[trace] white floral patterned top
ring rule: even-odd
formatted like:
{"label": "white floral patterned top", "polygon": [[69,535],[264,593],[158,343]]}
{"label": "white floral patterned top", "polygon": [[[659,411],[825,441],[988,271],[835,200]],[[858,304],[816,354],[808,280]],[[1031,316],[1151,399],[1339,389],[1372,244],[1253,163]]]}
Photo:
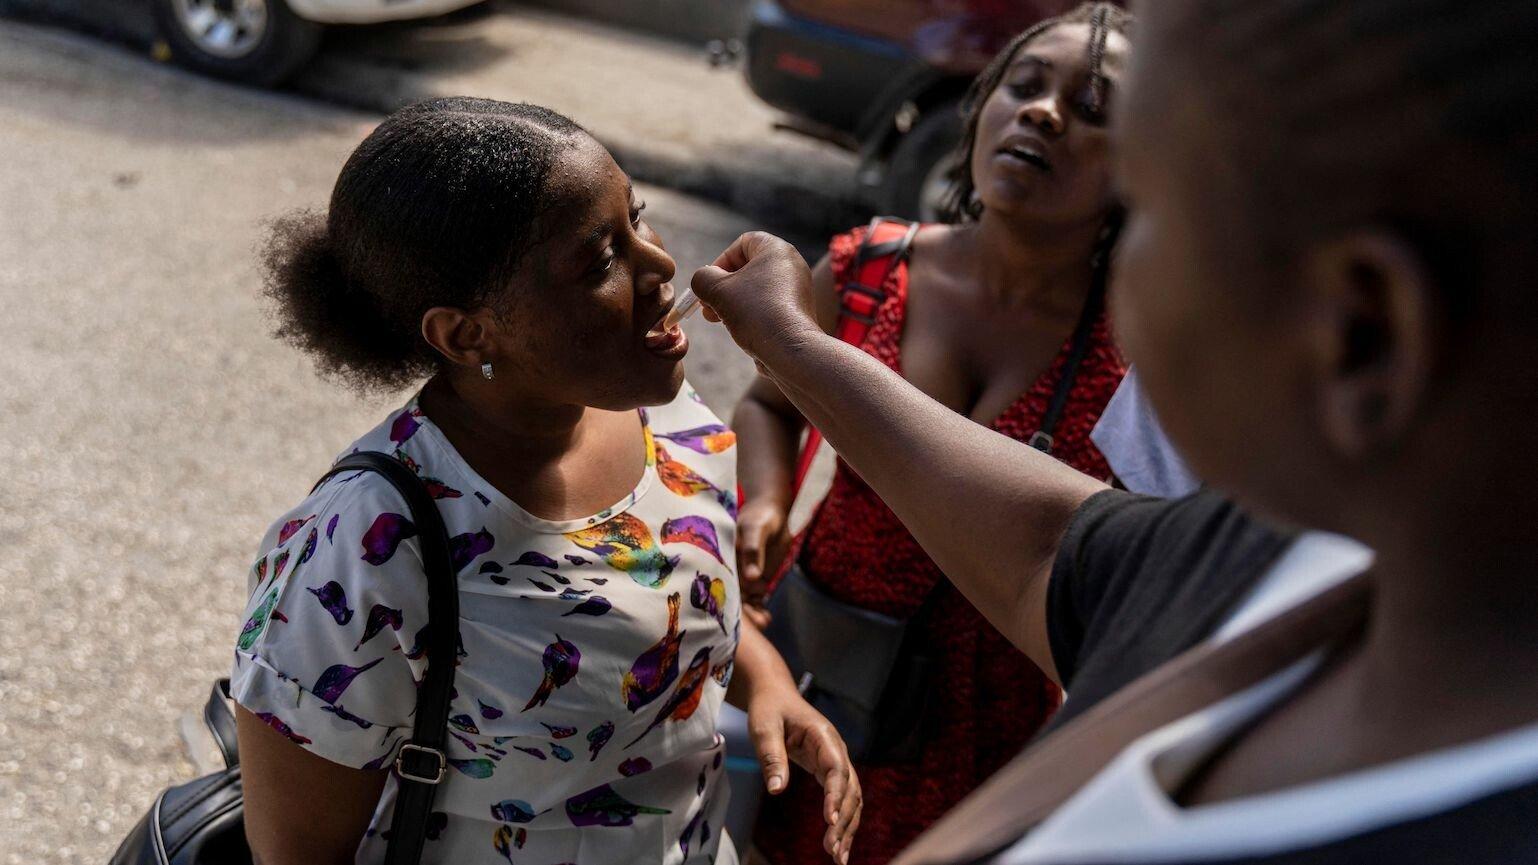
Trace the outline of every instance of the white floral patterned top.
{"label": "white floral patterned top", "polygon": [[[461,654],[450,718],[449,775],[438,790],[424,863],[714,863],[725,813],[724,747],[716,723],[737,642],[740,602],[734,573],[735,438],[686,385],[671,405],[642,411],[648,458],[641,482],[623,501],[589,518],[555,522],[531,515],[483,481],[412,400],[353,446],[393,454],[427,482],[447,525],[459,581]],[[376,473],[344,473],[332,479],[271,526],[250,576],[251,594],[235,654],[232,694],[238,702],[296,743],[329,760],[352,767],[388,767],[411,729],[416,690],[426,665],[418,637],[426,622],[426,583],[416,531],[401,496]],[[383,861],[396,791],[392,775],[356,858],[360,864]]]}

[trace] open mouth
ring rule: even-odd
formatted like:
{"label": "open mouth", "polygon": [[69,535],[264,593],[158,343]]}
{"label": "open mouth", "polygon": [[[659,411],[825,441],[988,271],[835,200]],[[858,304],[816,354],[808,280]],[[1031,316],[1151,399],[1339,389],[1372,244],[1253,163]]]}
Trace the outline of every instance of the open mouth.
{"label": "open mouth", "polygon": [[1022,143],[1012,143],[999,149],[999,153],[1031,166],[1045,173],[1051,173],[1052,165],[1045,155],[1034,145]]}
{"label": "open mouth", "polygon": [[688,352],[688,339],[678,323],[669,324],[668,319],[673,310],[675,301],[670,301],[660,314],[657,320],[644,337],[644,344],[648,351],[665,359],[680,359]]}

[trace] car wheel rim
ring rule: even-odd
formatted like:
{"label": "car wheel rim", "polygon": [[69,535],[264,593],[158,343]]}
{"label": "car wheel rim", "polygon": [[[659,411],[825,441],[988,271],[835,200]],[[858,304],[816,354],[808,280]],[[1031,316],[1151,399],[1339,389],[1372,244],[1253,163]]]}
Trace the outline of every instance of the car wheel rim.
{"label": "car wheel rim", "polygon": [[172,0],[177,19],[185,34],[199,50],[218,58],[235,59],[248,55],[260,44],[268,26],[269,14],[267,0]]}
{"label": "car wheel rim", "polygon": [[918,207],[918,218],[924,222],[941,222],[941,214],[953,184],[949,175],[957,161],[957,157],[948,153],[933,164],[925,176],[919,190]]}

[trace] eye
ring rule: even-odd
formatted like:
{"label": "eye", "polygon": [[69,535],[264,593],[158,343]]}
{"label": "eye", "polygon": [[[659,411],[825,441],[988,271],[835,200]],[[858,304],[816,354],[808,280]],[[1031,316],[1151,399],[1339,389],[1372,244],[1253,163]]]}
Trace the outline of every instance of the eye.
{"label": "eye", "polygon": [[1106,104],[1109,100],[1109,89],[1106,85],[1102,84],[1098,95],[1093,85],[1088,85],[1081,90],[1076,99],[1076,108],[1080,115],[1088,122],[1098,125],[1104,125],[1107,121]]}
{"label": "eye", "polygon": [[630,220],[633,228],[639,228],[642,216],[647,207],[646,202],[642,201],[632,205],[630,216]]}
{"label": "eye", "polygon": [[616,256],[612,248],[606,248],[600,258],[594,265],[592,269],[592,274],[601,276],[609,273],[612,269],[616,259]]}
{"label": "eye", "polygon": [[1015,82],[1009,85],[1010,92],[1017,98],[1028,98],[1036,95],[1041,92],[1041,82],[1039,76],[1031,76],[1030,78],[1020,81]]}

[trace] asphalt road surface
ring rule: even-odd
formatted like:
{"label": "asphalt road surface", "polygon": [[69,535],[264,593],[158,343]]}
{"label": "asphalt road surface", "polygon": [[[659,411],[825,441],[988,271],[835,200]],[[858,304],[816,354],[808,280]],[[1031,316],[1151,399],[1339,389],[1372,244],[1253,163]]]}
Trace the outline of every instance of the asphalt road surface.
{"label": "asphalt road surface", "polygon": [[[379,119],[305,101],[211,83],[72,35],[0,21],[0,408],[6,439],[0,489],[0,860],[9,865],[103,862],[161,787],[192,777],[174,723],[228,667],[251,554],[266,524],[304,494],[335,453],[404,398],[403,393],[363,399],[317,377],[305,359],[272,338],[260,299],[255,253],[265,219],[293,208],[323,205],[343,158]],[[752,225],[739,215],[659,189],[644,188],[651,218],[687,275]],[[692,321],[691,380],[719,412],[727,413],[753,370],[718,327]]]}

